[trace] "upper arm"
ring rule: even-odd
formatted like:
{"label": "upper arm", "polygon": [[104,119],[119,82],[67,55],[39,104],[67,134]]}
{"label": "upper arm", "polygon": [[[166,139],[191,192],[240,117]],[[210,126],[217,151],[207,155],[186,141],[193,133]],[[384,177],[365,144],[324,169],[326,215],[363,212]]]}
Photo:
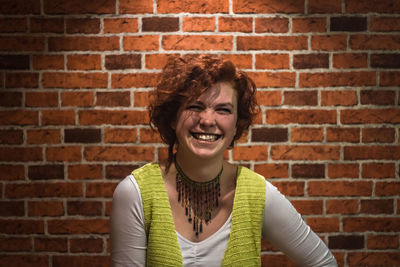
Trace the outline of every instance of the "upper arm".
{"label": "upper arm", "polygon": [[111,261],[113,266],[144,266],[146,258],[146,238],[144,216],[141,196],[139,188],[134,178],[130,175],[119,183],[114,192],[112,204],[112,208],[110,222],[111,254]]}
{"label": "upper arm", "polygon": [[269,240],[274,245],[298,264],[302,266],[337,266],[336,262],[329,250],[319,237],[317,236],[303,220],[300,215],[286,198],[273,186],[267,181],[266,190],[266,200],[264,212],[263,227],[263,236]]}

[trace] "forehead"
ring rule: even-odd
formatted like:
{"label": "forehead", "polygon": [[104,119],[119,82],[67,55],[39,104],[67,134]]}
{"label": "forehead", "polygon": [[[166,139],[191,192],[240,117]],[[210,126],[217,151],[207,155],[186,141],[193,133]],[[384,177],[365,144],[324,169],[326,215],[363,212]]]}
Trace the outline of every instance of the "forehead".
{"label": "forehead", "polygon": [[218,82],[209,88],[202,94],[197,98],[197,101],[206,102],[206,103],[223,102],[229,102],[233,104],[234,106],[237,102],[237,93],[230,83],[224,82]]}

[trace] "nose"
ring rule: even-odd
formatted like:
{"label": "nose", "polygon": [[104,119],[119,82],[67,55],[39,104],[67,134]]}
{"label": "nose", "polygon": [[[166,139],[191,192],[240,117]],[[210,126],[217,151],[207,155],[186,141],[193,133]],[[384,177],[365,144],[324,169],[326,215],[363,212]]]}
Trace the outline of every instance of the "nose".
{"label": "nose", "polygon": [[216,122],[215,119],[215,115],[213,111],[209,109],[204,109],[200,114],[200,125],[210,127],[215,126]]}

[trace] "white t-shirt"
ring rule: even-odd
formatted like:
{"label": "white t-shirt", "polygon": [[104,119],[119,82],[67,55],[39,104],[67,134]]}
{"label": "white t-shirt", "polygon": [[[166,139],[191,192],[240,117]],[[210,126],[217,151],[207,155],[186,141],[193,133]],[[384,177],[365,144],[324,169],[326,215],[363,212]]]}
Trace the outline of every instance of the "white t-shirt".
{"label": "white t-shirt", "polygon": [[[266,192],[262,231],[262,235],[272,244],[301,266],[337,266],[336,262],[330,251],[318,236],[311,230],[291,204],[272,184],[266,181]],[[145,266],[146,258],[146,238],[143,206],[139,187],[133,175],[129,175],[118,185],[114,193],[111,217],[111,261],[113,267],[130,266]],[[223,226],[215,234],[200,242],[191,242],[177,233],[178,240],[183,258],[183,266],[220,266],[228,243],[231,224],[231,215]]]}

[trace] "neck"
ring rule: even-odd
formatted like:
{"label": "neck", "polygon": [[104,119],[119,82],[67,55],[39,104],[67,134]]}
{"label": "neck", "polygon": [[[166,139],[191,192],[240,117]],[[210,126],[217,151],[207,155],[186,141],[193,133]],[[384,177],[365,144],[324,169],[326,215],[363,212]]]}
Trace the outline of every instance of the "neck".
{"label": "neck", "polygon": [[214,179],[218,174],[221,170],[223,163],[223,157],[219,160],[213,159],[193,159],[189,157],[184,156],[178,152],[176,155],[176,159],[178,164],[182,170],[191,180],[199,182],[205,182]]}

